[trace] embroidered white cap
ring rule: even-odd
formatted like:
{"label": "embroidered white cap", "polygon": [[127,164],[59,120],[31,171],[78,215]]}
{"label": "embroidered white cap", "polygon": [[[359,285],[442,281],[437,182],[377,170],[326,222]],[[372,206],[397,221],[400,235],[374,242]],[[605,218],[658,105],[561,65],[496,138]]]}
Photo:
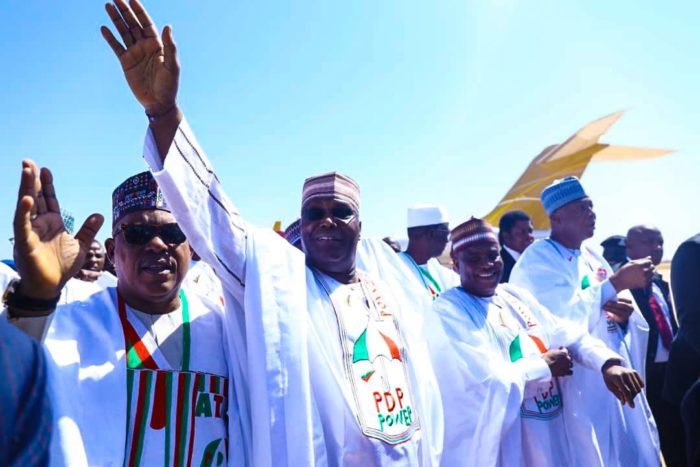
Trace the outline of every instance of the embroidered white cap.
{"label": "embroidered white cap", "polygon": [[416,204],[416,205],[409,207],[407,211],[407,228],[426,226],[447,223],[449,222],[447,211],[439,206],[431,204]]}

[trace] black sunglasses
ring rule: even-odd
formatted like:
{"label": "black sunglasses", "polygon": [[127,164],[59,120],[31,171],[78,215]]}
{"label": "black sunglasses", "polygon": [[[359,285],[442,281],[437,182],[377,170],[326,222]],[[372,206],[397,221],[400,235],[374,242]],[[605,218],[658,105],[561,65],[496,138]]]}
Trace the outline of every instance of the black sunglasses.
{"label": "black sunglasses", "polygon": [[143,245],[147,243],[157,235],[164,243],[178,245],[187,240],[185,235],[176,223],[165,224],[157,226],[147,224],[135,223],[133,224],[121,224],[114,233],[115,237],[119,232],[123,232],[125,240],[130,244],[135,245]]}
{"label": "black sunglasses", "polygon": [[317,207],[305,208],[302,212],[302,216],[305,221],[312,222],[321,220],[330,217],[340,220],[344,222],[349,222],[357,214],[354,210],[348,206],[335,206],[329,211],[323,208]]}

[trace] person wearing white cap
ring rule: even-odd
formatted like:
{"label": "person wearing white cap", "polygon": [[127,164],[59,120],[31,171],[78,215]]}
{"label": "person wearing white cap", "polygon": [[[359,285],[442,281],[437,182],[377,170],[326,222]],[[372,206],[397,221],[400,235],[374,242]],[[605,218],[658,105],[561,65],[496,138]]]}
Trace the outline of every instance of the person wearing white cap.
{"label": "person wearing white cap", "polygon": [[[652,278],[653,266],[649,259],[631,261],[614,273],[600,253],[583,241],[593,236],[596,218],[591,201],[577,177],[567,177],[553,183],[542,191],[541,200],[551,222],[551,233],[548,238],[536,241],[526,249],[514,267],[510,279],[510,283],[528,290],[554,314],[572,321],[607,344],[609,348],[623,357],[626,366],[633,368],[644,376],[649,326],[636,306],[628,289],[646,287]],[[604,464],[608,466],[659,466],[660,455],[657,429],[644,392],[637,397],[636,408],[625,407],[609,393],[596,372],[583,368],[572,376],[571,381],[582,389],[587,414],[592,416],[596,435]]]}
{"label": "person wearing white cap", "polygon": [[407,223],[408,245],[405,252],[400,253],[400,257],[407,266],[412,276],[416,278],[422,287],[426,289],[432,299],[437,298],[441,293],[450,288],[459,285],[459,276],[453,271],[441,265],[436,258],[442,254],[449,239],[449,221],[447,213],[443,208],[430,204],[418,204],[407,208]]}

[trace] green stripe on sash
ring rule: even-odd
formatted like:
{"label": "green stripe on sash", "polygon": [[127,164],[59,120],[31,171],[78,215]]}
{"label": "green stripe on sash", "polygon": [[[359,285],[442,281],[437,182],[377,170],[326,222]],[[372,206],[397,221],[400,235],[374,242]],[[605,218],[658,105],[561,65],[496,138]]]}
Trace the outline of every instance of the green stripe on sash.
{"label": "green stripe on sash", "polygon": [[182,302],[183,327],[183,352],[182,371],[189,371],[190,363],[190,348],[191,344],[190,327],[190,321],[188,301],[183,290],[181,289],[179,294]]}
{"label": "green stripe on sash", "polygon": [[139,369],[143,368],[143,362],[139,357],[134,347],[130,347],[127,351],[127,369]]}
{"label": "green stripe on sash", "polygon": [[193,375],[190,372],[185,375],[185,383],[183,388],[181,388],[184,394],[178,394],[178,397],[181,397],[183,401],[182,412],[176,415],[180,417],[180,433],[177,434],[179,441],[179,451],[177,454],[179,461],[178,465],[182,466],[186,466],[185,456],[187,449],[188,433],[190,429],[190,407],[191,391],[194,390],[192,382]]}
{"label": "green stripe on sash", "polygon": [[[126,425],[126,429],[125,433],[129,434],[129,429],[132,416],[131,412],[132,406],[131,402],[132,400],[133,389],[134,371],[127,369],[127,392]],[[125,438],[125,446],[124,450],[125,454],[124,461],[124,465],[127,465],[128,460],[129,444],[129,438],[127,435]]]}
{"label": "green stripe on sash", "polygon": [[166,401],[165,407],[166,407],[165,439],[165,461],[164,466],[168,467],[172,464],[170,463],[171,445],[171,421],[172,403],[173,375],[170,371],[165,373],[166,385],[166,391],[165,395]]}
{"label": "green stripe on sash", "polygon": [[419,270],[423,276],[429,280],[429,282],[431,282],[435,288],[436,292],[440,293],[442,292],[440,287],[437,282],[428,271],[424,269],[419,267]]}
{"label": "green stripe on sash", "polygon": [[141,420],[137,421],[139,425],[137,429],[139,434],[137,441],[137,448],[135,456],[133,460],[133,465],[140,465],[143,448],[144,439],[147,431],[147,422],[150,411],[151,391],[152,381],[154,373],[150,371],[146,371],[145,376],[145,383],[143,387],[140,384],[139,391],[139,398],[144,397],[143,411],[141,415]]}
{"label": "green stripe on sash", "polygon": [[515,362],[523,358],[522,350],[521,346],[520,335],[518,335],[511,343],[509,349],[509,353],[511,362]]}

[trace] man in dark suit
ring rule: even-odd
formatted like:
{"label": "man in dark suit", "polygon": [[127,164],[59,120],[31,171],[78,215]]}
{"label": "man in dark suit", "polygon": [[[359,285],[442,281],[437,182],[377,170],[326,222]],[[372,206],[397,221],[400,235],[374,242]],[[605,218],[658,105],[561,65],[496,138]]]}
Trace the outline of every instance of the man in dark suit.
{"label": "man in dark suit", "polygon": [[[647,398],[658,427],[662,451],[669,466],[683,466],[685,462],[685,455],[682,444],[676,440],[683,437],[682,423],[677,409],[662,397],[668,358],[673,338],[677,332],[678,326],[673,311],[669,285],[660,275],[654,274],[651,284],[648,288],[630,290],[641,312],[648,323],[650,328],[646,359],[646,382]],[[654,265],[658,265],[662,260],[663,252],[663,236],[655,226],[638,225],[629,229],[626,240],[627,257],[632,260],[650,257]]]}
{"label": "man in dark suit", "polygon": [[509,211],[502,216],[499,222],[499,242],[501,246],[500,254],[504,264],[503,274],[501,279],[501,283],[508,282],[510,277],[511,271],[517,260],[525,249],[534,241],[533,232],[533,226],[530,217],[524,211]]}
{"label": "man in dark suit", "polygon": [[[673,342],[667,366],[667,372],[664,390],[664,397],[680,412],[680,406],[689,389],[700,376],[700,233],[682,243],[674,255],[671,268],[673,296],[680,324],[679,332]],[[685,419],[687,433],[698,433],[699,420],[696,415],[689,414]],[[697,450],[700,445],[700,440],[685,438],[692,444],[688,444],[688,451]],[[696,390],[693,399],[700,397]]]}

